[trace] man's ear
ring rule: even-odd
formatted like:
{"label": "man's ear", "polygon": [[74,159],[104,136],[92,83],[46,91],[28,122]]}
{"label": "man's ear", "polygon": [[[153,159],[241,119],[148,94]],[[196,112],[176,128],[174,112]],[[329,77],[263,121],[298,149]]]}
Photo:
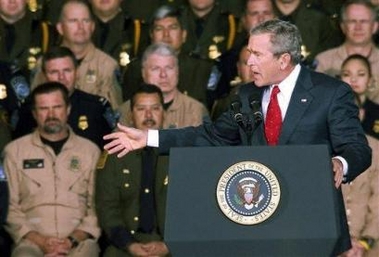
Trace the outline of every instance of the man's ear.
{"label": "man's ear", "polygon": [[56,25],[56,29],[61,36],[63,36],[63,34],[62,23],[60,22],[59,21]]}

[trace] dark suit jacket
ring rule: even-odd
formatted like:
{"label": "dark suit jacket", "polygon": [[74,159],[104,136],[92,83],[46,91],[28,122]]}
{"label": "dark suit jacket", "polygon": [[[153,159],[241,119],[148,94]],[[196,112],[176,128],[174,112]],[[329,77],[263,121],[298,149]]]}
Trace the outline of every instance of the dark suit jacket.
{"label": "dark suit jacket", "polygon": [[[302,67],[291,98],[283,124],[279,140],[279,145],[294,145],[323,144],[327,145],[331,156],[342,156],[348,162],[348,173],[346,177],[347,182],[352,180],[371,165],[371,151],[366,139],[358,117],[358,109],[353,99],[352,91],[347,84],[323,74],[314,72]],[[251,142],[247,142],[244,133],[235,122],[230,113],[226,112],[219,117],[213,124],[207,123],[199,127],[191,127],[178,130],[164,130],[159,133],[160,152],[168,152],[170,147],[177,146],[215,146],[248,144],[257,145],[266,145],[263,122],[254,131]],[[349,236],[342,196],[339,190],[339,208],[341,215],[341,229],[342,241],[338,244],[335,253],[342,252],[350,247]],[[248,98],[254,91],[264,91],[256,87],[247,85],[241,88],[239,92],[243,107],[241,112],[249,112]]]}

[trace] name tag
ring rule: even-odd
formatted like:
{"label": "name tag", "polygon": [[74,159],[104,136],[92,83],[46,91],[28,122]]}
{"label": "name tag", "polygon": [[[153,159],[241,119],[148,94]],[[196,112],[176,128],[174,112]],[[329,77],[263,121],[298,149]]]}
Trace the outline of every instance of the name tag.
{"label": "name tag", "polygon": [[26,159],[28,160],[23,160],[23,168],[26,169],[40,169],[44,168],[44,159]]}

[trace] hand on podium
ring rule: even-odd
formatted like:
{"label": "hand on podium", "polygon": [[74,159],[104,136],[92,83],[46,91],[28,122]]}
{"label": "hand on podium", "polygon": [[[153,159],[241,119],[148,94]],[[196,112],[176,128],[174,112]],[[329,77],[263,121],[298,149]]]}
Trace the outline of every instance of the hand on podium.
{"label": "hand on podium", "polygon": [[127,154],[128,152],[143,148],[147,145],[147,131],[137,129],[125,126],[117,123],[118,131],[114,132],[103,137],[104,140],[112,140],[103,147],[110,154],[117,153],[117,157],[120,158]]}

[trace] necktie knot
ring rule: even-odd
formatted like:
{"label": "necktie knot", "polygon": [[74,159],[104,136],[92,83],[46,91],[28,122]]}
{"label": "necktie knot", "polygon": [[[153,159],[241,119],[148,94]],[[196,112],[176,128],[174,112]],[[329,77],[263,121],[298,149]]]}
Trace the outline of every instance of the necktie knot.
{"label": "necktie knot", "polygon": [[276,85],[275,85],[272,90],[270,100],[274,97],[277,97],[277,95],[280,91],[279,87]]}
{"label": "necktie knot", "polygon": [[272,90],[268,107],[267,112],[265,124],[265,130],[266,138],[268,145],[277,145],[279,139],[279,135],[281,130],[282,124],[282,119],[280,107],[278,102],[277,95],[280,91],[279,86],[275,85]]}

